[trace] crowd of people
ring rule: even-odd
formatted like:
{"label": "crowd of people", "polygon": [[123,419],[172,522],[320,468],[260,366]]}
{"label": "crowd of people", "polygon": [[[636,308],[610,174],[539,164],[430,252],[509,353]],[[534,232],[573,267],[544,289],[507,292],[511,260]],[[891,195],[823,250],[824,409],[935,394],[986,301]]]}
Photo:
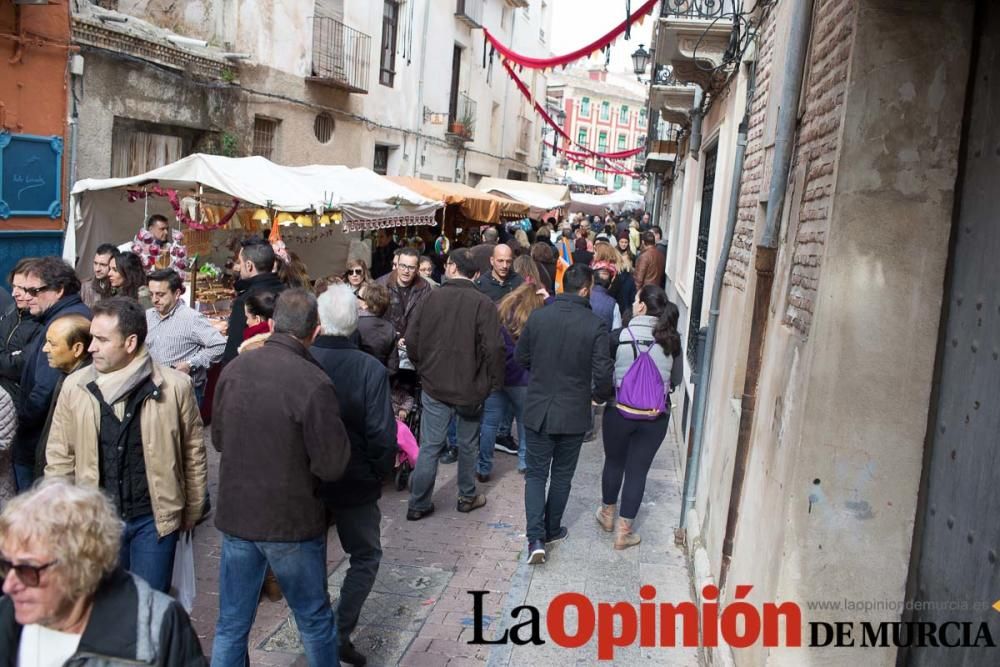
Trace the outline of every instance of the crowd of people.
{"label": "crowd of people", "polygon": [[[413,522],[433,515],[438,466],[457,462],[458,512],[472,512],[486,505],[496,451],[515,456],[523,481],[528,564],[544,563],[553,544],[568,535],[562,520],[582,444],[592,436],[599,411],[605,455],[598,522],[620,550],[640,543],[634,526],[650,465],[668,429],[670,390],[681,382],[681,343],[677,328],[678,312],[662,288],[666,248],[647,214],[489,227],[449,246],[377,232],[370,262],[352,256],[343,273],[310,280],[305,265],[256,236],[243,239],[232,265],[235,295],[228,323],[213,323],[183,298],[188,286],[173,268],[146,271],[137,256],[108,243],[97,247],[88,281],[58,257],[22,258],[9,274],[10,302],[0,304],[0,452],[3,456],[0,566],[6,597],[0,601],[0,657],[59,665],[76,655],[85,664],[118,659],[167,665],[197,662],[202,654],[185,613],[168,595],[179,541],[214,510],[222,545],[213,665],[241,667],[248,659],[247,641],[261,595],[286,597],[311,665],[367,662],[350,640],[378,572],[381,554],[379,498],[393,472],[401,429],[412,426],[420,440],[405,518]],[[334,529],[350,561],[336,608],[330,606],[326,580],[326,534]],[[220,456],[218,492],[209,498],[205,429]],[[154,215],[146,226],[158,237],[163,220]]]}

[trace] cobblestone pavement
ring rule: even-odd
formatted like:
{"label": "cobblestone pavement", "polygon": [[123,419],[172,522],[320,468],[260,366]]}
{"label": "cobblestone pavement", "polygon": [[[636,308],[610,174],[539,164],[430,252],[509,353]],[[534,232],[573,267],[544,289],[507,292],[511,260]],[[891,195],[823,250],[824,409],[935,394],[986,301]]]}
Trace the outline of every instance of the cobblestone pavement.
{"label": "cobblestone pavement", "polygon": [[[595,642],[574,651],[553,646],[469,645],[473,635],[473,600],[468,590],[490,590],[484,599],[484,638],[494,638],[513,623],[509,610],[526,603],[543,610],[558,592],[580,591],[595,601],[638,601],[638,586],[648,583],[657,587],[657,600],[677,602],[691,599],[684,555],[673,541],[680,496],[680,453],[672,429],[650,472],[643,506],[636,524],[643,538],[640,546],[617,553],[611,548],[612,537],[599,529],[592,515],[599,498],[603,453],[600,440],[585,443],[564,523],[570,530],[569,538],[551,549],[549,563],[532,567],[522,563],[524,546],[523,479],[516,471],[516,457],[497,452],[493,480],[478,486],[490,499],[486,506],[466,515],[456,512],[456,465],[440,466],[435,495],[436,514],[418,522],[405,521],[407,494],[386,486],[381,500],[383,559],[376,585],[363,610],[354,641],[373,667],[384,665],[455,667],[463,665],[576,665],[597,663]],[[306,665],[287,604],[261,601],[250,639],[252,665]],[[218,606],[218,579],[221,539],[210,519],[196,533],[197,598],[192,618],[206,654],[210,652]],[[614,664],[631,664],[642,661],[664,665],[699,665],[696,651],[633,648],[616,650]],[[328,552],[331,598],[335,600],[348,563],[333,531]],[[210,487],[215,493],[218,476],[218,455],[210,448]]]}

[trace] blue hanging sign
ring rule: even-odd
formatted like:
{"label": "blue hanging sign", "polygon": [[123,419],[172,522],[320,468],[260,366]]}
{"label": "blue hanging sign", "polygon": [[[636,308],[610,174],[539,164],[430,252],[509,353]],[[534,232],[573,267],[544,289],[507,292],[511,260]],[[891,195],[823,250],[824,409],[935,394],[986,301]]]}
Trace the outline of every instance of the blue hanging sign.
{"label": "blue hanging sign", "polygon": [[63,141],[61,137],[14,134],[0,130],[0,220],[16,216],[46,216],[56,220],[61,214],[61,176]]}

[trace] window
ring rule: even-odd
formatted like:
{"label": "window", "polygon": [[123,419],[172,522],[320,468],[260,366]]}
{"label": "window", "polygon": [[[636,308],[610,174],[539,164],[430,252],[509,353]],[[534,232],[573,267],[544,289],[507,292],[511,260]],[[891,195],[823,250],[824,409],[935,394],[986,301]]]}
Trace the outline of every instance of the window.
{"label": "window", "polygon": [[588,141],[588,133],[586,128],[581,128],[578,132],[577,143],[581,146],[589,146]]}
{"label": "window", "polygon": [[264,157],[270,160],[273,159],[276,132],[279,121],[261,116],[255,116],[252,154]]}
{"label": "window", "polygon": [[597,171],[596,174],[596,179],[600,182],[605,184],[607,179],[606,172],[602,171]]}
{"label": "window", "polygon": [[600,120],[606,121],[610,120],[610,103],[606,101],[601,102],[600,116]]}
{"label": "window", "polygon": [[647,112],[646,108],[642,108],[639,112],[639,127],[646,127],[647,123]]}
{"label": "window", "polygon": [[614,180],[614,187],[617,191],[622,188],[624,184],[624,180],[623,176],[619,175],[615,175]]}
{"label": "window", "polygon": [[591,112],[590,105],[590,97],[584,97],[581,99],[580,114],[583,117],[589,117]]}
{"label": "window", "polygon": [[618,150],[626,150],[627,146],[627,135],[623,134],[619,134],[618,139],[617,146]]}
{"label": "window", "polygon": [[620,108],[619,119],[619,124],[624,125],[628,125],[630,121],[630,116],[629,107],[625,105]]}
{"label": "window", "polygon": [[585,171],[585,165],[581,163],[577,163],[575,166],[576,171],[581,172]]}
{"label": "window", "polygon": [[395,72],[396,47],[398,26],[398,3],[394,0],[384,0],[380,69],[380,84],[393,88]]}
{"label": "window", "polygon": [[130,119],[115,118],[112,135],[111,177],[124,177],[133,176],[174,162],[188,154],[194,140],[189,129],[134,121]]}
{"label": "window", "polygon": [[389,147],[382,145],[376,145],[374,150],[373,167],[374,172],[381,175],[387,175],[389,154]]}
{"label": "window", "polygon": [[641,192],[641,181],[637,178],[633,178],[632,183],[632,190],[637,193]]}
{"label": "window", "polygon": [[599,133],[598,148],[598,152],[606,152],[608,149],[608,134],[606,131],[602,131]]}
{"label": "window", "polygon": [[314,134],[317,140],[321,143],[326,144],[332,139],[334,128],[334,121],[331,115],[325,112],[317,115],[314,121]]}

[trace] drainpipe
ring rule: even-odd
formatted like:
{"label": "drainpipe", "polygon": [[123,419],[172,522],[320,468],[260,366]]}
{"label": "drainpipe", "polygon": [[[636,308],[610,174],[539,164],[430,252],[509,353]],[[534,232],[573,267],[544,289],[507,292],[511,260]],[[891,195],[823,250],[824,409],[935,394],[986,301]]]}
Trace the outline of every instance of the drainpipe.
{"label": "drainpipe", "polygon": [[427,45],[429,22],[432,0],[427,0],[424,17],[420,58],[420,73],[417,92],[418,96],[416,108],[417,118],[417,131],[415,134],[415,141],[413,159],[413,177],[418,176],[418,172],[420,159],[420,136],[423,130],[424,118],[424,104],[423,100],[424,82],[427,58]]}
{"label": "drainpipe", "polygon": [[700,466],[706,415],[708,390],[710,385],[713,358],[723,282],[734,235],[739,205],[739,192],[746,149],[749,117],[745,115],[739,126],[724,240],[716,268],[711,301],[708,326],[703,340],[704,350],[699,350],[698,380],[695,389],[692,444],[685,469],[684,494],[680,516],[680,529],[684,528],[687,509],[694,507],[697,491],[697,482]]}
{"label": "drainpipe", "polygon": [[753,428],[758,385],[762,367],[762,358],[771,303],[781,215],[785,197],[797,122],[798,108],[811,27],[811,2],[798,2],[792,4],[791,28],[787,50],[787,67],[782,85],[777,122],[772,170],[764,228],[755,257],[756,284],[747,357],[747,368],[741,405],[741,414],[734,463],[734,468],[720,572],[719,587],[724,588],[734,549],[735,534],[740,516],[740,506],[747,473]]}

